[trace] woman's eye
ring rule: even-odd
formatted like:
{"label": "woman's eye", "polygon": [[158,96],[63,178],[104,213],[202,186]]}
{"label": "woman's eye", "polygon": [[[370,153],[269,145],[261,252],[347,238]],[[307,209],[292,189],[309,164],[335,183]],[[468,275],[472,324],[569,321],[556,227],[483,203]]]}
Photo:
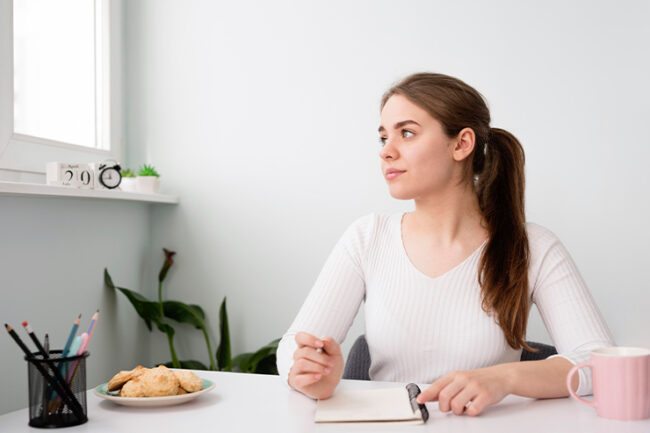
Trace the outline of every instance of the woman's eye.
{"label": "woman's eye", "polygon": [[[403,138],[411,138],[413,135],[414,137],[414,132],[404,129],[401,131],[402,133]],[[382,145],[382,146],[386,144],[387,137],[379,137],[378,140]]]}

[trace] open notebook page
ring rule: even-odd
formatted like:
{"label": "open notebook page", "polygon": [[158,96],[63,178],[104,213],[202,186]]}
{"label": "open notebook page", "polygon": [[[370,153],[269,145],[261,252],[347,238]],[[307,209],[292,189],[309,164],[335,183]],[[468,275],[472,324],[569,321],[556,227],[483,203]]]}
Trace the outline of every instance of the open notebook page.
{"label": "open notebook page", "polygon": [[409,421],[419,423],[423,422],[420,410],[413,411],[407,387],[394,387],[396,388],[361,390],[336,390],[332,397],[318,401],[315,418],[315,422],[346,422]]}

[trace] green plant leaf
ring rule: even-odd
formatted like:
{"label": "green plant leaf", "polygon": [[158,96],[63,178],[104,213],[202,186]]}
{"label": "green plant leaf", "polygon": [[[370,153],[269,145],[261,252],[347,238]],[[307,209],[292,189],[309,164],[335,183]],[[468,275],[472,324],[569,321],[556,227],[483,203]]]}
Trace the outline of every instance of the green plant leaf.
{"label": "green plant leaf", "polygon": [[149,300],[139,293],[125,288],[115,286],[106,268],[105,270],[105,282],[108,287],[118,290],[124,294],[131,303],[139,316],[144,320],[149,330],[152,330],[151,322],[156,323],[160,329],[161,318],[158,304]]}
{"label": "green plant leaf", "polygon": [[175,330],[173,327],[166,323],[162,322],[157,322],[156,324],[158,329],[162,332],[166,333],[168,335],[173,338],[174,334],[175,334]]}
{"label": "green plant leaf", "polygon": [[258,363],[256,369],[254,373],[258,374],[279,375],[277,368],[276,355],[274,354],[263,359]]}
{"label": "green plant leaf", "polygon": [[247,353],[243,353],[235,357],[232,361],[232,367],[233,371],[237,371],[245,373],[248,373],[249,364],[249,360],[254,354],[252,351]]}
{"label": "green plant leaf", "polygon": [[168,250],[164,247],[163,250],[165,255],[165,259],[162,267],[159,273],[159,283],[162,283],[163,281],[166,277],[170,267],[173,265],[174,261],[173,262],[173,257],[176,253],[176,252]]}
{"label": "green plant leaf", "polygon": [[233,369],[245,373],[277,374],[277,367],[275,367],[275,362],[277,349],[280,339],[275,339],[255,352],[243,353],[235,357],[232,362]]}
{"label": "green plant leaf", "polygon": [[274,357],[277,351],[277,347],[279,342],[279,339],[273,341],[265,346],[261,348],[250,357],[248,363],[249,363],[248,367],[249,371],[255,373],[257,369],[258,364],[265,359],[272,356]]}
{"label": "green plant leaf", "polygon": [[219,315],[220,335],[220,341],[216,353],[218,368],[222,371],[232,371],[232,363],[229,330],[226,302],[226,298],[225,296],[220,307]]}
{"label": "green plant leaf", "polygon": [[163,307],[163,312],[165,316],[181,323],[188,323],[203,331],[210,361],[210,368],[216,370],[216,366],[211,347],[205,321],[205,314],[202,308],[198,305],[190,304],[186,304],[179,301],[165,301],[162,303]]}
{"label": "green plant leaf", "polygon": [[156,170],[153,165],[149,165],[145,164],[139,169],[138,174],[140,176],[154,176],[158,177],[160,176],[158,172]]}
{"label": "green plant leaf", "polygon": [[109,287],[110,288],[115,289],[112,279],[106,268],[104,270],[104,277],[105,285]]}
{"label": "green plant leaf", "polygon": [[[202,362],[195,360],[181,360],[180,363],[181,367],[179,367],[185,369],[202,370],[209,370]],[[173,363],[174,362],[170,361],[166,363],[164,363],[165,366],[169,368],[173,368]]]}
{"label": "green plant leaf", "polygon": [[205,328],[205,313],[201,307],[197,305],[190,305],[177,301],[163,301],[163,307],[164,315],[169,318],[181,323],[187,323],[192,325],[199,329]]}

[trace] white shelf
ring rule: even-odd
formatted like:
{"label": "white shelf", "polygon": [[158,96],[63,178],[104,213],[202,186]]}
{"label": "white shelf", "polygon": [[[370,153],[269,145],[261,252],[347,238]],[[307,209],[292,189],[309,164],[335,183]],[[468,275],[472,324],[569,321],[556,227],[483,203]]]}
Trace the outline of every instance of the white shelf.
{"label": "white shelf", "polygon": [[33,183],[13,182],[0,181],[0,196],[30,196],[53,197],[66,197],[83,198],[102,199],[121,200],[145,202],[171,204],[177,204],[179,200],[178,196],[167,195],[163,194],[147,194],[131,192],[126,192],[118,190],[106,190],[84,189]]}

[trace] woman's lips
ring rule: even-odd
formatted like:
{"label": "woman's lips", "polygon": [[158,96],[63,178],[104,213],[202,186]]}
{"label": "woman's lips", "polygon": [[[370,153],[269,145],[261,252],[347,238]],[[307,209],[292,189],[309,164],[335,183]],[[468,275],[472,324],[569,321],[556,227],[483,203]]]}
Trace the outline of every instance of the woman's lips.
{"label": "woman's lips", "polygon": [[396,171],[387,174],[386,177],[387,180],[391,180],[397,177],[405,172],[406,171]]}

